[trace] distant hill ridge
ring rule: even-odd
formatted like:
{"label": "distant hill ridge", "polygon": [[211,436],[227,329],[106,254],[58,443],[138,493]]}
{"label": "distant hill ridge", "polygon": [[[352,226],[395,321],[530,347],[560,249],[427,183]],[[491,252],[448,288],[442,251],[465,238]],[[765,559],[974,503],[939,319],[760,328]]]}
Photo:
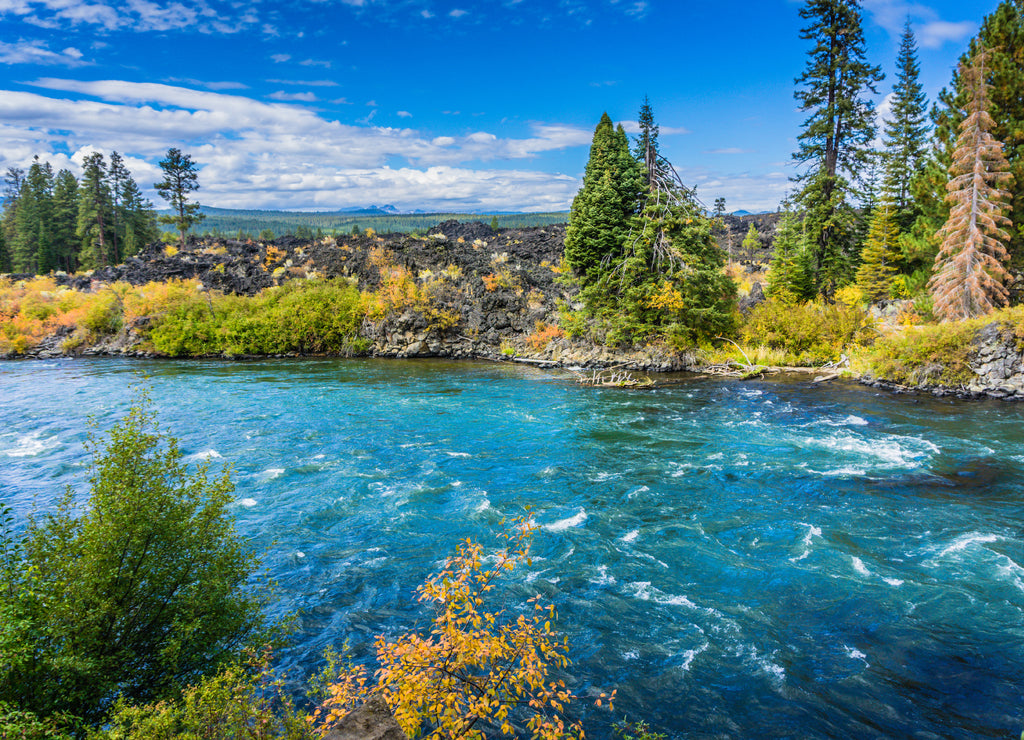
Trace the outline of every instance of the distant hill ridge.
{"label": "distant hill ridge", "polygon": [[[369,228],[379,233],[397,233],[424,232],[447,220],[479,221],[489,224],[496,218],[498,228],[524,228],[565,223],[569,215],[567,211],[542,213],[520,213],[512,212],[478,213],[426,212],[400,213],[394,205],[386,205],[313,212],[260,209],[234,209],[202,206],[200,210],[206,217],[190,231],[195,235],[229,236],[241,235],[254,237],[268,231],[275,237],[287,234],[313,236],[319,233],[333,235],[358,229],[364,231]],[[171,210],[165,209],[157,212],[168,215]]]}

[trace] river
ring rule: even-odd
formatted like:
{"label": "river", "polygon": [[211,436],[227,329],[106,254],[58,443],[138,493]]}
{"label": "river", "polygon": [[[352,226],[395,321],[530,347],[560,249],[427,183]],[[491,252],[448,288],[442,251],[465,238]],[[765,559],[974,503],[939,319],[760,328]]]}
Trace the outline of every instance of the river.
{"label": "river", "polygon": [[[0,497],[22,514],[55,501],[67,484],[86,492],[83,444],[90,415],[105,429],[123,414],[137,384],[149,387],[163,428],[180,439],[188,460],[232,465],[239,528],[262,551],[280,592],[277,613],[299,613],[296,645],[281,655],[282,665],[311,670],[324,648],[348,642],[358,660],[369,660],[375,635],[398,633],[423,624],[414,589],[467,536],[489,543],[500,522],[532,506],[537,524],[531,562],[501,595],[511,605],[537,593],[555,604],[571,647],[573,689],[584,698],[577,709],[592,737],[606,737],[611,721],[644,719],[656,729],[684,737],[1017,737],[1024,722],[1024,406],[892,395],[849,383],[813,384],[805,379],[736,382],[694,379],[648,391],[580,388],[565,373],[511,365],[440,361],[298,360],[243,363],[110,360],[0,363]],[[592,706],[597,693],[618,689],[615,713]]]}

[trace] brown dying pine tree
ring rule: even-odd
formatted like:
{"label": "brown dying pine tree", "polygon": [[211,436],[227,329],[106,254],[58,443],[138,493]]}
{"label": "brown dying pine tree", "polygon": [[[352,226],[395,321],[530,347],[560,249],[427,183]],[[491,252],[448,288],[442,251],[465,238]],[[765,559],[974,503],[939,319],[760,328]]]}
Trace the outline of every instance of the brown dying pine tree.
{"label": "brown dying pine tree", "polygon": [[1004,266],[1009,258],[1005,245],[1011,237],[1002,227],[1012,225],[1004,213],[1008,209],[1009,193],[1004,189],[1013,179],[1003,152],[1003,145],[990,134],[995,123],[988,112],[989,85],[986,80],[988,53],[983,47],[975,56],[969,66],[961,67],[961,74],[969,91],[966,119],[962,122],[951,166],[946,199],[951,206],[949,218],[938,234],[942,242],[928,286],[934,298],[934,311],[943,321],[959,320],[981,316],[1007,303],[1008,293],[1004,283],[1009,274]]}

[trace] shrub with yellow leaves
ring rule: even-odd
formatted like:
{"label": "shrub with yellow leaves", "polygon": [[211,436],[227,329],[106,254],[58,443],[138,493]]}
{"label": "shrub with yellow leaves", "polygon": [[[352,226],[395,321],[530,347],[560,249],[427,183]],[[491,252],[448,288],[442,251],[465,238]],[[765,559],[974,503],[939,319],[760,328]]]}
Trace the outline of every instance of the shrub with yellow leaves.
{"label": "shrub with yellow leaves", "polygon": [[349,667],[327,685],[327,697],[317,714],[317,722],[325,729],[376,691],[386,700],[403,730],[412,737],[425,736],[438,739],[483,738],[486,730],[513,737],[518,732],[513,723],[525,716],[525,726],[537,740],[583,739],[582,726],[565,718],[566,708],[575,697],[562,681],[549,677],[550,667],[563,668],[569,665],[567,640],[558,637],[550,621],[556,617],[553,605],[544,606],[537,597],[529,599],[530,613],[512,614],[504,610],[492,611],[484,602],[493,593],[499,577],[514,570],[518,562],[528,561],[529,542],[535,526],[529,516],[514,520],[502,537],[507,543],[501,551],[485,555],[483,545],[466,539],[441,570],[418,589],[420,601],[432,604],[436,611],[428,634],[409,633],[391,640],[381,635],[375,644],[379,666],[372,682],[363,667]]}

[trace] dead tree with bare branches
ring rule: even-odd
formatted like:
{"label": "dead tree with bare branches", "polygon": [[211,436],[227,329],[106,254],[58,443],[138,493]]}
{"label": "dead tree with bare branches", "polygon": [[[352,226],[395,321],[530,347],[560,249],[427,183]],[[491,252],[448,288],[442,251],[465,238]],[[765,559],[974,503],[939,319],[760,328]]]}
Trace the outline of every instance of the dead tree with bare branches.
{"label": "dead tree with bare branches", "polygon": [[1006,216],[1010,195],[1005,188],[1013,180],[1001,143],[992,136],[993,120],[987,109],[990,89],[987,79],[988,52],[983,48],[973,58],[970,65],[961,66],[960,73],[968,89],[967,116],[961,124],[950,172],[947,200],[951,207],[949,218],[938,234],[942,241],[929,287],[934,299],[934,312],[945,320],[960,320],[984,315],[1007,303],[1008,293],[1004,283],[1009,274],[1003,265],[1010,259],[1006,247],[1010,237],[1005,228],[1012,225]]}

